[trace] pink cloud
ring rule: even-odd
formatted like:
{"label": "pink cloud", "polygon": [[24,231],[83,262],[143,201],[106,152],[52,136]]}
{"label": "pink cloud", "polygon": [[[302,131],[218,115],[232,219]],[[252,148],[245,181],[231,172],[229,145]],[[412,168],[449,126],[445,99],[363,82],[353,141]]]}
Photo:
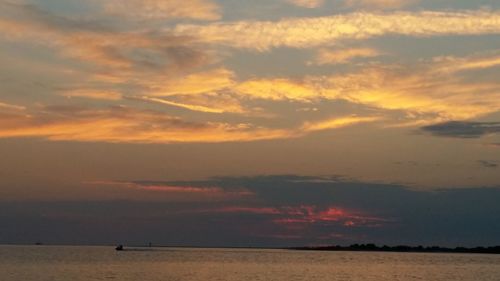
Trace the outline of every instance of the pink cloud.
{"label": "pink cloud", "polygon": [[271,216],[271,220],[274,224],[286,226],[288,228],[302,228],[309,224],[338,224],[347,227],[365,226],[374,227],[379,227],[389,220],[372,216],[365,215],[357,211],[353,211],[333,206],[326,208],[322,208],[312,205],[303,205],[294,207],[289,206],[281,207],[257,207],[233,206],[212,210],[207,210],[207,212],[234,213],[243,213],[265,215]]}
{"label": "pink cloud", "polygon": [[258,214],[275,215],[279,215],[283,212],[275,208],[269,207],[223,207],[225,208],[217,209],[216,212],[229,213],[247,213]]}
{"label": "pink cloud", "polygon": [[292,207],[285,208],[283,214],[285,217],[274,219],[273,222],[280,225],[309,224],[314,224],[318,223],[327,224],[340,224],[346,227],[363,226],[382,226],[382,223],[388,220],[372,216],[367,216],[358,212],[351,211],[341,208],[332,206],[325,209],[321,209],[316,206],[302,206],[294,208]]}
{"label": "pink cloud", "polygon": [[193,195],[193,196],[198,195],[209,197],[227,197],[231,198],[236,197],[241,197],[252,196],[255,194],[248,190],[240,188],[241,189],[225,189],[218,187],[207,187],[189,186],[185,186],[171,185],[166,183],[164,184],[154,184],[135,182],[104,181],[98,181],[88,183],[92,185],[97,185],[119,187],[136,190],[154,192],[180,194]]}

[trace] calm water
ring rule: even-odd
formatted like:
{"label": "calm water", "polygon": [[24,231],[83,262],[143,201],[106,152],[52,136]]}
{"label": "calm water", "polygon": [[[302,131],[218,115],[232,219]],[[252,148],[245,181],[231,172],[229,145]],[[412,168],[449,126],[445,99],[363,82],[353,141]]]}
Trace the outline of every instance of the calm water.
{"label": "calm water", "polygon": [[156,249],[152,251],[133,251],[117,252],[111,247],[36,247],[0,246],[0,281],[26,281],[132,280],[148,281],[159,280],[194,280],[198,281],[215,280],[254,280],[404,280],[500,280],[500,255],[425,254],[373,253],[323,252],[314,252],[271,250],[189,249]]}

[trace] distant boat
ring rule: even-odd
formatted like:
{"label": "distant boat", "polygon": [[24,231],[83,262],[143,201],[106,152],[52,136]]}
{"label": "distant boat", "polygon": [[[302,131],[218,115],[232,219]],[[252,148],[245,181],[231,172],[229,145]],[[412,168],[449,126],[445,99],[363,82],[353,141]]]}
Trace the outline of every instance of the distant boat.
{"label": "distant boat", "polygon": [[123,245],[119,245],[114,249],[117,251],[123,251],[124,249]]}

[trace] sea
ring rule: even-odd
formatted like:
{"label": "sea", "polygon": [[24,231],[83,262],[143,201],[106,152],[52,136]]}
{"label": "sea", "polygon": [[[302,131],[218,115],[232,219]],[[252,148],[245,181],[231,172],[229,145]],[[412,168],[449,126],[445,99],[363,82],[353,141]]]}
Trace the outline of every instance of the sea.
{"label": "sea", "polygon": [[467,280],[474,281],[487,280],[496,281],[500,280],[500,255],[464,254],[391,253],[357,252],[333,252],[278,250],[244,249],[159,248],[149,248],[121,251],[115,251],[114,247],[66,246],[0,246],[0,281],[63,281],[98,280],[149,281],[175,281],[182,280],[203,281],[214,280],[221,281],[232,280],[237,281],[281,280],[285,281],[302,280],[361,280],[365,281],[376,280],[455,280]]}

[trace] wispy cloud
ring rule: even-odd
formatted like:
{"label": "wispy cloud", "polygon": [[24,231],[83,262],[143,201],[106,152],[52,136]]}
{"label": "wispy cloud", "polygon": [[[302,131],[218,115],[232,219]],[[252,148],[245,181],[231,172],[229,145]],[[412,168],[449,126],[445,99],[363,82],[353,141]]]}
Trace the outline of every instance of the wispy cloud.
{"label": "wispy cloud", "polygon": [[96,90],[82,89],[79,89],[75,90],[67,91],[61,94],[63,96],[69,98],[84,98],[100,100],[110,100],[114,101],[121,100],[122,98],[122,94],[118,92],[114,91]]}
{"label": "wispy cloud", "polygon": [[155,19],[162,20],[174,18],[184,18],[202,20],[218,20],[221,16],[221,9],[215,2],[208,0],[108,0],[103,3],[106,12],[110,14],[124,17],[128,17],[131,19]]}
{"label": "wispy cloud", "polygon": [[[222,114],[223,113],[244,113],[245,111],[237,101],[231,100],[227,100],[225,101],[217,96],[211,97],[216,101],[213,103],[209,103],[211,102],[202,99],[201,102],[199,96],[194,99],[191,103],[185,103],[189,101],[189,97],[183,97],[187,99],[186,102],[180,102],[172,101],[161,98],[143,96],[141,97],[132,97],[129,99],[138,100],[142,100],[148,102],[152,102],[171,106],[178,107],[186,109],[193,111],[197,111],[201,112]],[[197,104],[204,101],[208,102],[203,105]],[[210,100],[210,97],[206,98]]]}
{"label": "wispy cloud", "polygon": [[[32,112],[28,115],[24,114],[10,114],[8,118],[0,118],[0,138],[38,137],[58,141],[149,143],[167,143],[190,142],[210,143],[229,142],[241,142],[265,140],[295,138],[304,136],[314,131],[333,129],[379,120],[379,117],[338,117],[326,120],[321,120],[317,123],[313,122],[308,122],[298,127],[268,128],[247,123],[239,123],[233,124],[218,122],[191,122],[156,111],[142,110],[126,107],[109,107],[101,109],[78,107],[59,107],[47,107],[37,112]],[[193,110],[202,111],[206,108],[189,108]]]}
{"label": "wispy cloud", "polygon": [[[497,66],[497,55],[476,56],[461,58],[437,58],[430,61],[422,61],[414,65],[385,65],[367,66],[358,71],[325,76],[308,76],[294,80],[282,78],[251,80],[239,84],[235,87],[236,93],[258,99],[299,101],[306,103],[315,103],[325,100],[346,100],[350,102],[391,111],[399,111],[406,112],[409,119],[396,124],[401,125],[419,126],[434,122],[453,120],[465,120],[479,117],[495,112],[500,109],[500,85],[494,81],[483,81],[479,83],[466,79],[458,74],[462,71],[472,71],[495,67]],[[481,92],[481,100],[476,97]]]}
{"label": "wispy cloud", "polygon": [[333,45],[342,40],[353,40],[366,39],[391,34],[422,37],[427,36],[460,35],[499,34],[500,30],[498,23],[500,15],[497,11],[482,11],[452,12],[396,12],[380,14],[362,12],[328,17],[284,19],[276,22],[266,21],[243,21],[202,25],[192,25],[182,24],[173,29],[174,35],[190,35],[202,42],[225,45],[237,48],[255,49],[263,51],[279,47],[308,48],[329,45]]}
{"label": "wispy cloud", "polygon": [[13,115],[9,118],[0,118],[0,137],[4,138],[21,137],[36,137],[59,141],[108,142],[155,143],[194,142],[207,142],[211,143],[222,142],[251,141],[293,137],[295,132],[285,129],[272,129],[248,126],[248,124],[234,124],[210,122],[189,122],[160,112],[140,110],[123,107],[113,107],[102,109],[76,108],[69,107],[46,108],[44,111],[29,115]]}
{"label": "wispy cloud", "polygon": [[368,9],[386,10],[389,9],[398,9],[418,2],[421,0],[344,0],[344,4],[348,7],[352,7]]}
{"label": "wispy cloud", "polygon": [[288,2],[292,4],[300,7],[309,8],[317,8],[323,5],[324,4],[324,0],[285,0]]}
{"label": "wispy cloud", "polygon": [[479,160],[478,159],[478,163],[482,166],[486,168],[497,168],[499,166],[498,161]]}
{"label": "wispy cloud", "polygon": [[230,213],[249,214],[269,216],[274,224],[285,226],[302,225],[307,224],[311,225],[318,224],[322,225],[329,224],[334,224],[347,227],[362,226],[375,226],[379,227],[390,220],[374,217],[364,215],[335,206],[320,207],[312,205],[302,205],[300,206],[263,207],[231,206],[213,210],[211,212],[216,213],[220,212],[225,213]]}
{"label": "wispy cloud", "polygon": [[223,68],[218,68],[207,71],[176,77],[176,79],[166,79],[162,82],[158,81],[160,83],[153,84],[149,95],[158,96],[186,95],[195,94],[201,94],[215,92],[215,91],[227,88],[235,84],[234,78],[235,74],[231,71]]}
{"label": "wispy cloud", "polygon": [[182,197],[173,198],[181,201],[190,200],[227,200],[250,197],[256,195],[252,192],[243,188],[236,188],[226,189],[216,186],[201,186],[177,185],[167,182],[132,181],[94,181],[92,182],[87,182],[84,184],[106,188],[122,188],[131,191],[138,191],[158,193],[162,193],[173,196],[177,195]]}
{"label": "wispy cloud", "polygon": [[369,117],[351,116],[346,117],[335,118],[324,120],[313,122],[307,122],[302,126],[302,130],[306,132],[310,132],[327,130],[351,126],[356,124],[369,123],[381,120],[381,117]]}
{"label": "wispy cloud", "polygon": [[137,73],[131,72],[132,70],[151,73],[169,68],[171,72],[194,68],[212,61],[212,56],[207,52],[191,44],[190,36],[173,36],[166,33],[153,32],[148,30],[134,31],[136,30],[125,31],[98,20],[88,20],[77,18],[71,18],[47,12],[34,5],[16,4],[0,2],[0,29],[4,38],[11,40],[21,40],[33,42],[51,47],[59,51],[60,56],[76,59],[85,64],[89,64],[98,67],[94,72],[104,74],[112,70],[122,76],[132,76]]}
{"label": "wispy cloud", "polygon": [[21,111],[26,109],[26,107],[18,105],[11,104],[0,102],[0,109],[6,109],[10,110]]}
{"label": "wispy cloud", "polygon": [[353,59],[358,58],[367,58],[379,56],[381,53],[375,49],[369,48],[360,48],[344,49],[336,50],[321,48],[317,53],[314,61],[310,62],[312,64],[324,65],[327,64],[339,64],[346,63]]}

